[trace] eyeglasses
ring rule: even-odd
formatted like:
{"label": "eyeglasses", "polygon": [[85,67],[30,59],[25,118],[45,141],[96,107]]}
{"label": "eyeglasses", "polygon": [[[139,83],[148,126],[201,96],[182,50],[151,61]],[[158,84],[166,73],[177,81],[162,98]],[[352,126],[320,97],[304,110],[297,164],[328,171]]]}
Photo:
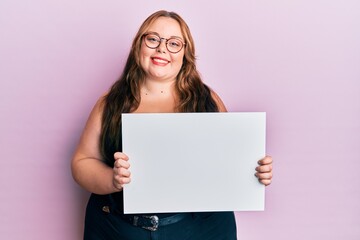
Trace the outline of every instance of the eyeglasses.
{"label": "eyeglasses", "polygon": [[177,53],[182,50],[182,48],[187,44],[183,42],[178,38],[174,37],[168,38],[170,39],[162,38],[158,35],[154,33],[146,33],[148,34],[144,34],[143,37],[145,41],[146,46],[152,49],[155,49],[159,47],[161,43],[162,39],[163,41],[164,39],[167,50],[172,53]]}

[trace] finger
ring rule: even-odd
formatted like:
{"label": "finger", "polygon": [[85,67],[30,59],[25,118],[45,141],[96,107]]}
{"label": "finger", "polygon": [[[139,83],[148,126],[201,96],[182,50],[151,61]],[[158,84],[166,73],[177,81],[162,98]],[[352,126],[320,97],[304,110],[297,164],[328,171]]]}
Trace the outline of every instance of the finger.
{"label": "finger", "polygon": [[272,165],[261,165],[263,166],[259,166],[255,168],[256,171],[262,173],[267,172],[271,172],[272,170]]}
{"label": "finger", "polygon": [[266,186],[270,185],[272,181],[273,180],[267,179],[263,179],[258,181]]}
{"label": "finger", "polygon": [[128,169],[130,167],[130,163],[128,161],[121,159],[119,159],[115,161],[114,166],[114,167],[119,168],[124,168]]}
{"label": "finger", "polygon": [[128,169],[130,167],[130,163],[127,162],[127,161],[120,159],[119,159],[115,161],[114,166],[114,167],[119,168],[124,168]]}
{"label": "finger", "polygon": [[120,177],[115,176],[113,179],[113,185],[116,189],[121,190],[122,190],[123,186],[122,185],[120,182]]}
{"label": "finger", "polygon": [[127,184],[131,182],[131,178],[129,177],[123,177],[118,175],[114,177],[115,184],[122,187],[123,184]]}
{"label": "finger", "polygon": [[129,159],[127,155],[122,152],[115,152],[114,154],[114,158],[115,160],[119,159],[128,160]]}
{"label": "finger", "polygon": [[264,158],[258,161],[259,166],[260,165],[264,165],[271,164],[273,161],[271,156],[265,156]]}
{"label": "finger", "polygon": [[119,175],[123,177],[130,177],[131,173],[130,171],[124,168],[120,168],[119,171]]}
{"label": "finger", "polygon": [[272,179],[273,176],[271,172],[269,173],[257,173],[254,175],[260,179],[260,180],[267,179]]}
{"label": "finger", "polygon": [[121,191],[123,188],[121,184],[117,183],[114,181],[113,184],[114,188],[118,190],[119,191]]}
{"label": "finger", "polygon": [[126,177],[130,177],[131,173],[128,169],[121,167],[118,168],[116,167],[113,168],[114,176]]}
{"label": "finger", "polygon": [[131,178],[122,178],[121,177],[120,182],[122,185],[127,184],[129,184],[131,182]]}
{"label": "finger", "polygon": [[124,178],[119,176],[115,176],[113,180],[113,184],[116,189],[121,190],[122,190],[122,189],[125,184],[129,184],[131,182],[131,178]]}

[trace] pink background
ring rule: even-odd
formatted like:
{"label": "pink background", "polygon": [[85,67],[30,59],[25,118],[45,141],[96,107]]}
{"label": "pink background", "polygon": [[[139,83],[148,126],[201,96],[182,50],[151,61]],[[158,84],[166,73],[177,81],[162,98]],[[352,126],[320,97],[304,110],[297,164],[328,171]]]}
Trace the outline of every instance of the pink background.
{"label": "pink background", "polygon": [[0,5],[0,145],[1,151],[0,172],[0,239],[81,239],[85,205],[89,195],[73,182],[70,171],[70,159],[90,110],[97,99],[120,74],[133,37],[142,21],[151,13],[160,9],[174,10],[183,16],[190,26],[197,46],[198,66],[205,81],[219,93],[230,111],[266,111],[268,118],[267,152],[274,157],[275,181],[266,191],[266,212],[237,212],[239,239],[253,240],[268,239],[276,240],[333,239],[360,240],[360,189],[359,185],[360,147],[360,2],[356,0],[333,1],[329,0],[253,1],[176,1],[115,1],[41,0],[23,1],[1,0]]}

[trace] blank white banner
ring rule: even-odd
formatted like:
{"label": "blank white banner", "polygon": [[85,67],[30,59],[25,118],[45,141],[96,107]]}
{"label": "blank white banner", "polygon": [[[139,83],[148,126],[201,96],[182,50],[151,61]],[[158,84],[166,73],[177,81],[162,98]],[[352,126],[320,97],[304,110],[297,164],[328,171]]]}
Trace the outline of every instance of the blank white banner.
{"label": "blank white banner", "polygon": [[266,114],[262,112],[251,113],[246,112],[242,113],[190,113],[122,114],[122,128],[123,152],[129,156],[130,170],[132,174],[132,182],[124,187],[124,213],[130,213],[198,212],[209,211],[259,211],[264,210],[265,190],[254,175],[258,160],[265,156],[265,142]]}

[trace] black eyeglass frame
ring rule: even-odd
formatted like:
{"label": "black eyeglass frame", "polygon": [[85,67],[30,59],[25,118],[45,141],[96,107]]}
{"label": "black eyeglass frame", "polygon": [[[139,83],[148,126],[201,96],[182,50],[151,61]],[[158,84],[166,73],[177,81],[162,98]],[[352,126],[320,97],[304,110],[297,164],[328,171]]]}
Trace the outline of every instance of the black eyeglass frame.
{"label": "black eyeglass frame", "polygon": [[[173,54],[180,52],[186,45],[186,43],[182,41],[182,39],[176,37],[172,37],[168,39],[164,38],[159,36],[159,34],[153,32],[147,33],[146,33],[142,35],[143,40],[146,36],[150,35],[154,35],[158,37],[159,37],[160,41],[158,41],[158,45],[155,47],[151,47],[147,45],[146,40],[144,41],[146,46],[151,49],[155,49],[159,47],[160,46],[162,41],[165,40],[165,44],[166,48],[170,53],[175,53]],[[183,44],[179,51],[174,52],[168,49],[168,44],[167,44],[170,39],[175,39],[180,41]]]}

